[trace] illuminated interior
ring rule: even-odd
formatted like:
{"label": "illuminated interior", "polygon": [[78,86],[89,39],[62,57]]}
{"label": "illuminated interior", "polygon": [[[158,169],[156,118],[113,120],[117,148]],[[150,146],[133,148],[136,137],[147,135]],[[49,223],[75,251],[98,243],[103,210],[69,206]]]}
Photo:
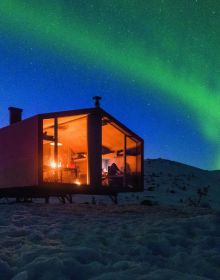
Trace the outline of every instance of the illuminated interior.
{"label": "illuminated interior", "polygon": [[[43,181],[47,183],[57,183],[81,185],[89,185],[90,180],[89,175],[88,166],[95,163],[88,162],[88,141],[90,141],[87,127],[88,119],[87,115],[76,115],[74,116],[61,117],[46,119],[43,120]],[[99,174],[102,176],[102,186],[107,187],[111,186],[118,187],[123,187],[135,188],[141,184],[141,142],[135,138],[133,134],[120,126],[110,118],[103,116],[101,125],[102,127],[102,155],[102,169]],[[90,153],[94,152],[92,147]]]}
{"label": "illuminated interior", "polygon": [[141,164],[141,143],[139,142],[133,137],[126,136],[126,184],[131,187],[140,184]]}
{"label": "illuminated interior", "polygon": [[133,188],[139,184],[141,169],[141,143],[136,139],[132,136],[127,133],[120,127],[110,119],[104,117],[102,120],[102,186],[127,186]]}
{"label": "illuminated interior", "polygon": [[43,181],[48,182],[65,183],[69,184],[84,185],[88,185],[88,154],[87,119],[87,115],[79,115],[75,116],[71,116],[59,118],[45,119],[43,121]]}

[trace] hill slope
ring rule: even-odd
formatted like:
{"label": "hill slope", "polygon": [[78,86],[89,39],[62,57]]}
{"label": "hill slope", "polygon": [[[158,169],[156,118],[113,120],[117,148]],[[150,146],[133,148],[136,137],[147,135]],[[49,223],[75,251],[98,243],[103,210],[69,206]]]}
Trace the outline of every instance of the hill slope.
{"label": "hill slope", "polygon": [[191,166],[173,161],[162,159],[148,159],[144,161],[145,173],[145,195],[149,196],[153,196],[153,199],[162,204],[178,204],[191,205],[210,206],[214,208],[219,208],[220,202],[220,171],[210,171],[204,170]]}

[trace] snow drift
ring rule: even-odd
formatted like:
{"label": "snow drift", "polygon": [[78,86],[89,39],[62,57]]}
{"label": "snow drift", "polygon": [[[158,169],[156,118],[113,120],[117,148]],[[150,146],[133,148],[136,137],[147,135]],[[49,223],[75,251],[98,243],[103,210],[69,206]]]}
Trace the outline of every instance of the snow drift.
{"label": "snow drift", "polygon": [[167,207],[152,207],[128,205],[115,206],[111,205],[102,206],[94,205],[54,205],[34,204],[32,205],[1,205],[0,249],[0,279],[42,279],[91,279],[95,280],[118,279],[193,279],[220,279],[220,213],[207,209],[193,209],[179,210]]}

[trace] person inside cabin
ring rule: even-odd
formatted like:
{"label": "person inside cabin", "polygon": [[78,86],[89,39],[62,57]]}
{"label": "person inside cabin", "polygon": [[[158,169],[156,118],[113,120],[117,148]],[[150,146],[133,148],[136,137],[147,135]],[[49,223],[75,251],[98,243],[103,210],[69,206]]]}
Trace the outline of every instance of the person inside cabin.
{"label": "person inside cabin", "polygon": [[121,173],[121,172],[117,165],[115,164],[117,163],[112,163],[112,165],[108,167],[108,175],[110,176],[114,176],[122,174]]}
{"label": "person inside cabin", "polygon": [[112,163],[112,165],[108,167],[108,181],[109,185],[119,185],[117,184],[121,185],[122,183],[123,177],[123,173],[119,168],[116,163]]}

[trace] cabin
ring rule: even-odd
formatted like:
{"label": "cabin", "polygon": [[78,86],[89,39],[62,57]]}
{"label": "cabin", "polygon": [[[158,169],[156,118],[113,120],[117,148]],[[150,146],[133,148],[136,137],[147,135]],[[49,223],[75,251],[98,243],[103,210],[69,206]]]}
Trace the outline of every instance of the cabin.
{"label": "cabin", "polygon": [[139,192],[143,191],[143,149],[144,140],[101,108],[99,103],[100,97],[94,97],[96,106],[92,108],[41,114],[22,120],[22,110],[14,107],[9,107],[10,117],[10,125],[0,129],[0,197],[14,197],[18,200],[24,198],[43,197],[48,201],[49,197],[53,196],[62,197],[70,197],[74,194],[108,195],[111,197],[117,197],[117,194],[123,192]]}

